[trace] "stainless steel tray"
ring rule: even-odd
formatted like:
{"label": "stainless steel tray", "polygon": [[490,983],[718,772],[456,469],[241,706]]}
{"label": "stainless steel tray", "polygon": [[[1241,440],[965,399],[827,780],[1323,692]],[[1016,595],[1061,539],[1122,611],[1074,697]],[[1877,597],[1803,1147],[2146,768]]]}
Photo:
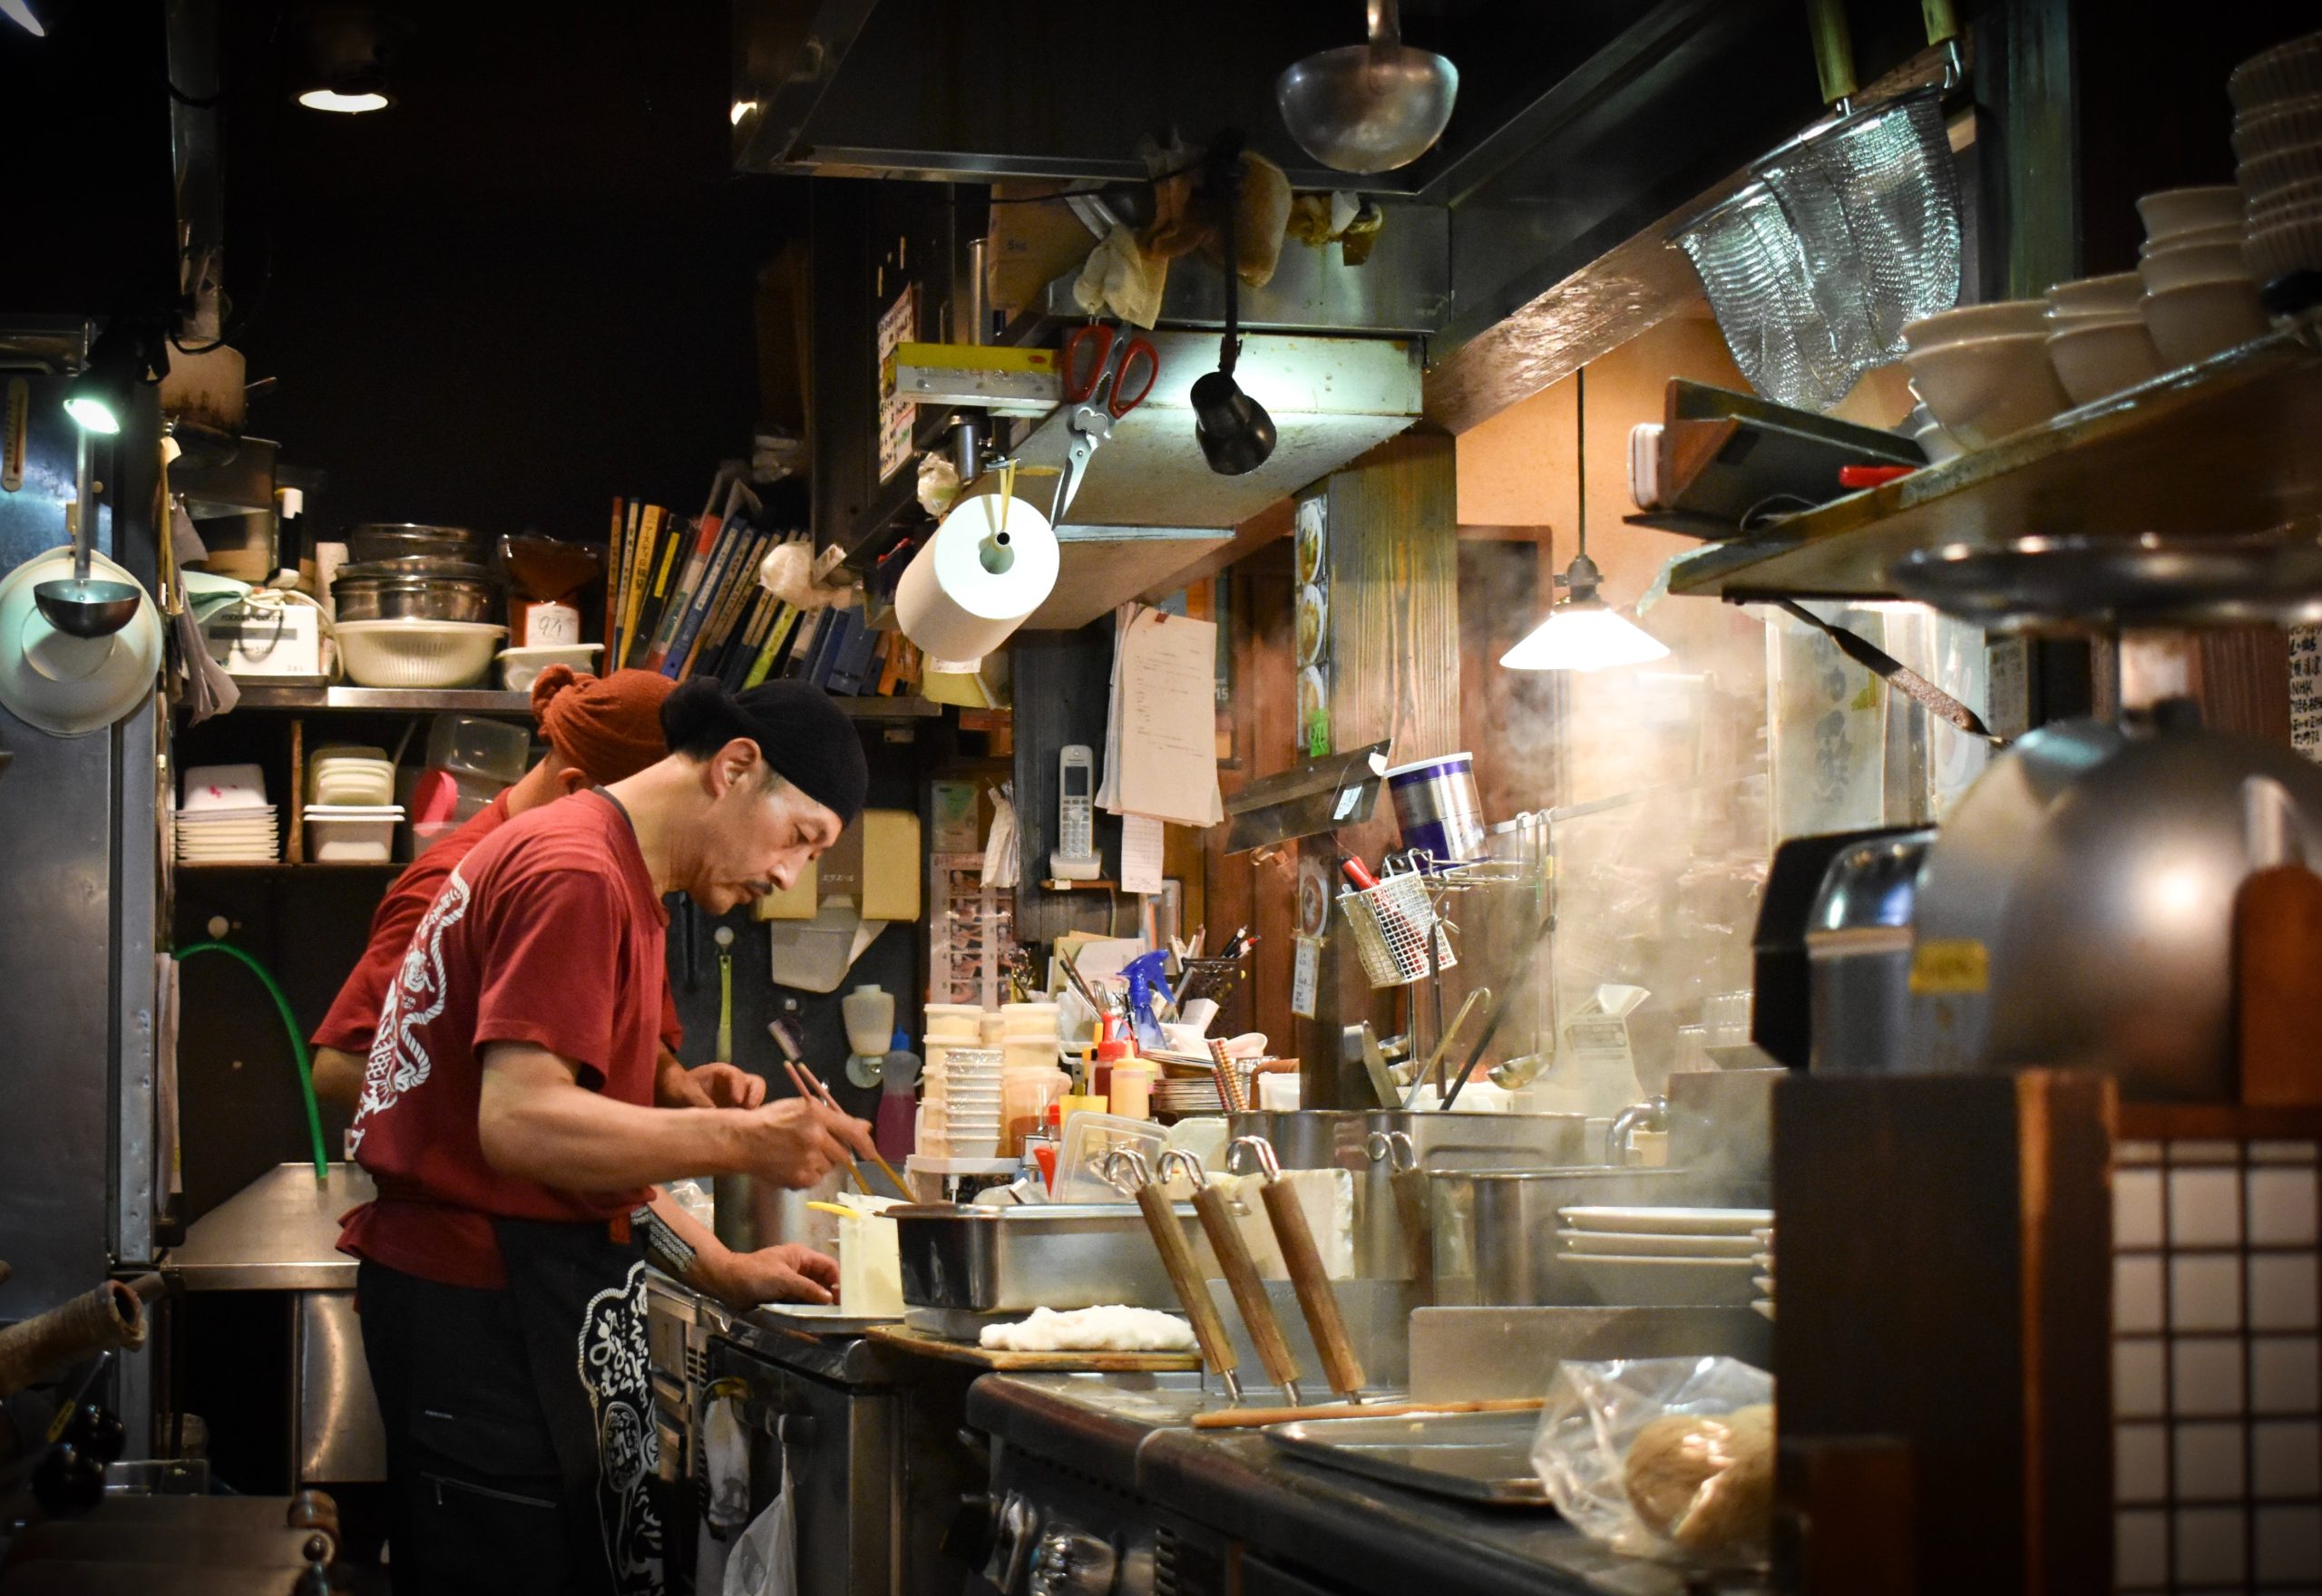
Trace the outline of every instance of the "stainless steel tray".
{"label": "stainless steel tray", "polygon": [[1507,1506],[1546,1506],[1548,1495],[1530,1464],[1530,1452],[1540,1416],[1533,1411],[1492,1412],[1300,1421],[1268,1427],[1263,1433],[1278,1448],[1305,1460],[1432,1494]]}
{"label": "stainless steel tray", "polygon": [[[902,1205],[885,1211],[897,1222],[902,1290],[907,1308],[1020,1316],[1040,1305],[1058,1309],[1114,1304],[1175,1309],[1181,1308],[1138,1208],[1133,1203],[998,1206]],[[1219,1272],[1189,1203],[1175,1209],[1205,1279]]]}
{"label": "stainless steel tray", "polygon": [[873,1325],[901,1323],[901,1316],[852,1312],[844,1303],[819,1304],[774,1303],[760,1305],[746,1316],[751,1321],[769,1329],[801,1331],[819,1335],[840,1336],[859,1335]]}

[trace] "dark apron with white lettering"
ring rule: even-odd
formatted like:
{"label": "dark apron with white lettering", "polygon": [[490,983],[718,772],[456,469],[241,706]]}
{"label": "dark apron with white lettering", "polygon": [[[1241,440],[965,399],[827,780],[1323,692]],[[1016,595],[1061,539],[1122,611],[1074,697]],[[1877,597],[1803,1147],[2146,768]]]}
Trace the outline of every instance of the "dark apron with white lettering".
{"label": "dark apron with white lettering", "polygon": [[610,1226],[495,1218],[494,1226],[533,1381],[564,1478],[563,1505],[573,1567],[592,1596],[658,1596],[662,1589],[662,1527],[650,1494],[659,1458],[649,1379],[642,1250],[633,1241],[616,1241]]}

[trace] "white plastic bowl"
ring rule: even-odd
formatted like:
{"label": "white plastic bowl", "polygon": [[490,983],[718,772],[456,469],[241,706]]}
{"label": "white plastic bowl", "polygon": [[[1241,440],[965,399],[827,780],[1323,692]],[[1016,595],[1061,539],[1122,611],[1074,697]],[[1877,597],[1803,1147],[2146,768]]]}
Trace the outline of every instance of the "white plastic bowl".
{"label": "white plastic bowl", "polygon": [[2236,109],[2243,111],[2280,100],[2322,93],[2322,31],[2296,37],[2270,46],[2237,65],[2229,77],[2228,92]]}
{"label": "white plastic bowl", "polygon": [[2241,161],[2235,174],[2248,206],[2253,209],[2282,198],[2294,184],[2322,179],[2322,140],[2287,144]]}
{"label": "white plastic bowl", "polygon": [[2048,300],[2039,299],[2002,301],[1958,307],[1923,317],[1907,325],[1902,331],[1907,350],[1917,351],[1956,343],[2000,336],[2037,334],[2044,336]]}
{"label": "white plastic bowl", "polygon": [[2162,370],[2160,355],[2141,316],[2112,320],[2085,319],[2062,326],[2049,339],[2049,354],[2058,379],[2075,405],[2091,404],[2156,376]]}
{"label": "white plastic bowl", "polygon": [[391,859],[395,831],[405,812],[397,805],[341,807],[309,805],[303,811],[307,829],[307,857],[315,862],[385,862]]}
{"label": "white plastic bowl", "polygon": [[2230,225],[2206,228],[2172,235],[2158,240],[2148,240],[2140,246],[2139,256],[2141,261],[2161,250],[2238,242],[2246,236],[2247,228],[2243,222],[2238,220]]}
{"label": "white plastic bowl", "polygon": [[2253,231],[2245,248],[2252,277],[2264,284],[2292,271],[2322,269],[2322,207],[2312,213],[2297,216]]}
{"label": "white plastic bowl", "polygon": [[1968,449],[1980,449],[2003,437],[2038,424],[2069,407],[2070,402],[2047,353],[2048,330],[2042,329],[1945,344],[1907,353],[1905,357],[1914,388],[1945,430]]}
{"label": "white plastic bowl", "polygon": [[2238,159],[2247,161],[2283,149],[2322,141],[2322,93],[2272,102],[2237,116],[2231,141]]}
{"label": "white plastic bowl", "polygon": [[2176,236],[2214,228],[2239,225],[2242,219],[2243,195],[2237,185],[2213,185],[2158,191],[2137,200],[2136,205],[2150,240],[2158,243]]}
{"label": "white plastic bowl", "polygon": [[529,693],[541,673],[551,665],[563,664],[582,674],[595,671],[597,656],[603,650],[600,644],[578,645],[540,645],[507,648],[500,653],[499,660],[502,684],[508,690]]}
{"label": "white plastic bowl", "polygon": [[2058,283],[2048,289],[2045,297],[2052,322],[2088,316],[2112,318],[2140,315],[2140,299],[2146,287],[2136,272],[2124,272]]}
{"label": "white plastic bowl", "polygon": [[441,689],[468,686],[479,682],[488,671],[498,642],[507,628],[497,625],[412,619],[338,622],[336,632],[346,673],[357,686]]}
{"label": "white plastic bowl", "polygon": [[2263,335],[2269,326],[2255,284],[2247,279],[2191,283],[2145,297],[2145,319],[2155,345],[2169,368],[2191,365]]}
{"label": "white plastic bowl", "polygon": [[[2166,246],[2141,258],[2137,277],[2145,292],[2157,293],[2187,284],[2248,279],[2249,275],[2242,240],[2239,238],[2217,242]],[[2129,313],[2141,315],[2141,307],[2132,302]]]}

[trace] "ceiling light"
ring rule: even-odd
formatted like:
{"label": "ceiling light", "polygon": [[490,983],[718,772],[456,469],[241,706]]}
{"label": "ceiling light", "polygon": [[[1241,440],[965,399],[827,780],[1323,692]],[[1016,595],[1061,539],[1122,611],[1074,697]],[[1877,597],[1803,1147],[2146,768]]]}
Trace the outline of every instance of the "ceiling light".
{"label": "ceiling light", "polygon": [[[759,108],[759,102],[755,99],[734,101],[730,109],[729,121],[732,125],[737,126],[747,117],[756,113]],[[9,0],[0,0],[0,5],[7,4]]]}
{"label": "ceiling light", "polygon": [[1599,598],[1601,570],[1585,552],[1585,368],[1576,373],[1576,434],[1578,441],[1578,550],[1567,569],[1555,578],[1556,586],[1566,589],[1569,598],[1553,605],[1546,618],[1500,657],[1501,667],[1511,669],[1588,671],[1639,664],[1668,656],[1668,647]]}
{"label": "ceiling light", "polygon": [[351,92],[334,87],[310,89],[298,95],[298,103],[312,110],[346,114],[358,114],[389,108],[395,102],[385,92],[376,90],[358,90]]}
{"label": "ceiling light", "polygon": [[0,16],[15,23],[34,37],[45,37],[46,29],[34,12],[29,0],[0,0]]}

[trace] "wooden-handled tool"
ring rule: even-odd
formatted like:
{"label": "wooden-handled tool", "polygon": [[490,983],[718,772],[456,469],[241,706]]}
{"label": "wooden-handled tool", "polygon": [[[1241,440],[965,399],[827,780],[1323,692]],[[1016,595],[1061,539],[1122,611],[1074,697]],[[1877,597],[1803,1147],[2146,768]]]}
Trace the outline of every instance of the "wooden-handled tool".
{"label": "wooden-handled tool", "polygon": [[1242,1408],[1198,1413],[1190,1421],[1195,1429],[1231,1429],[1262,1427],[1284,1423],[1340,1418],[1389,1417],[1421,1414],[1538,1411],[1544,1400],[1535,1397],[1427,1402],[1412,1401],[1355,1405],[1340,1404],[1302,1407]]}
{"label": "wooden-handled tool", "polygon": [[1407,1131],[1371,1132],[1365,1145],[1371,1162],[1387,1163],[1397,1217],[1403,1237],[1408,1265],[1420,1304],[1430,1301],[1433,1269],[1431,1220],[1429,1210],[1430,1189],[1426,1173],[1420,1167],[1412,1141]]}
{"label": "wooden-handled tool", "polygon": [[1284,1181],[1272,1145],[1263,1137],[1238,1138],[1227,1148],[1228,1167],[1234,1151],[1249,1147],[1263,1177],[1259,1190],[1309,1330],[1322,1363],[1325,1378],[1334,1393],[1348,1401],[1359,1400],[1365,1376],[1348,1335],[1337,1299],[1294,1186]]}
{"label": "wooden-handled tool", "polygon": [[1169,1149],[1162,1153],[1157,1173],[1165,1182],[1173,1165],[1185,1171],[1193,1188],[1193,1204],[1266,1374],[1293,1406],[1303,1402],[1298,1367],[1263,1280],[1223,1190],[1209,1183],[1199,1160],[1182,1149]]}
{"label": "wooden-handled tool", "polygon": [[1135,1196],[1173,1286],[1186,1312],[1204,1358],[1225,1389],[1229,1402],[1237,1406],[1243,1401],[1234,1347],[1183,1232],[1162,1179],[1147,1164],[1142,1153],[1133,1148],[1117,1147],[1107,1153],[1099,1172],[1107,1182]]}

